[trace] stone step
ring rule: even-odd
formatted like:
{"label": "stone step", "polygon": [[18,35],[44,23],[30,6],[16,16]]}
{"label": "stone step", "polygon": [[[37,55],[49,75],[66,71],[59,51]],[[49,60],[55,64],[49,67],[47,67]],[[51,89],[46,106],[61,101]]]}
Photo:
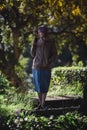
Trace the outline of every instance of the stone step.
{"label": "stone step", "polygon": [[62,115],[63,113],[63,115],[68,112],[79,111],[80,107],[81,106],[77,106],[75,107],[66,107],[54,108],[50,109],[52,108],[48,108],[47,110],[40,110],[32,111],[32,114],[36,114],[36,115],[50,117],[51,115],[54,116]]}
{"label": "stone step", "polygon": [[[78,106],[81,104],[82,100],[82,98],[81,97],[77,97],[73,96],[75,97],[67,96],[59,96],[57,97],[53,97],[55,98],[49,97],[47,97],[46,102],[47,107],[50,108],[54,108],[65,107]],[[34,98],[34,101],[36,102],[36,106],[38,103],[38,98]]]}
{"label": "stone step", "polygon": [[81,99],[74,99],[76,100],[72,99],[70,100],[58,100],[50,101],[46,101],[46,106],[47,104],[48,108],[53,108],[66,107],[66,106],[69,107],[73,106],[77,106],[81,104]]}

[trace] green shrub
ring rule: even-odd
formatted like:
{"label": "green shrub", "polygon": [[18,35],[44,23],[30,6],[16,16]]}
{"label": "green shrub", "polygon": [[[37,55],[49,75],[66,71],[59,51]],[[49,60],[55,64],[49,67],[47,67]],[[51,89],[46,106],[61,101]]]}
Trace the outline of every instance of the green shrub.
{"label": "green shrub", "polygon": [[0,74],[0,94],[5,94],[6,93],[8,88],[9,88],[10,84],[8,80],[7,81],[6,77]]}
{"label": "green shrub", "polygon": [[51,96],[52,92],[56,95],[78,95],[83,96],[83,88],[84,86],[87,82],[87,67],[57,67],[59,68],[54,68],[52,71],[51,87],[50,88],[50,94]]}
{"label": "green shrub", "polygon": [[30,109],[31,110],[33,106],[33,104],[32,99],[33,95],[31,91],[25,92],[27,93],[23,92],[19,92],[15,87],[11,85],[9,81],[7,80],[5,76],[1,75],[0,76],[0,115],[5,114],[3,115],[7,114],[6,115],[13,113],[13,111],[14,111],[26,108],[26,109]]}
{"label": "green shrub", "polygon": [[6,126],[8,128],[5,130],[75,130],[73,129],[78,130],[86,130],[87,128],[87,117],[83,115],[83,116],[76,112],[72,113],[71,112],[64,114],[66,115],[56,116],[57,117],[50,116],[49,118],[47,117],[42,116],[40,117],[35,115],[31,115],[29,111],[24,110],[20,110],[22,111],[19,111],[5,118],[6,117],[2,117],[2,120],[0,120],[0,129],[2,128],[3,130]]}

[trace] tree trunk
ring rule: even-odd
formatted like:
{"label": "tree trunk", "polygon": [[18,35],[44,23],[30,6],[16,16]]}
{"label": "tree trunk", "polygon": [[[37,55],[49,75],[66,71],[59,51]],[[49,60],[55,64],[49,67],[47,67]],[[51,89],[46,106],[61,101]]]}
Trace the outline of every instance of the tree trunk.
{"label": "tree trunk", "polygon": [[1,68],[3,74],[5,74],[6,75],[8,80],[11,81],[12,85],[15,85],[13,86],[17,87],[21,86],[22,82],[20,78],[20,76],[19,78],[15,70],[15,65],[17,65],[19,61],[20,56],[22,52],[22,51],[19,46],[18,43],[19,45],[19,30],[15,29],[13,31],[12,29],[13,41],[13,53],[12,57],[8,57],[8,59],[6,59],[6,65],[3,65],[6,67],[3,68],[2,66],[2,70]]}
{"label": "tree trunk", "polygon": [[14,66],[13,66],[9,64],[10,65],[6,66],[7,67],[3,70],[2,71],[4,75],[5,73],[5,75],[9,81],[10,81],[12,85],[16,87],[20,87],[22,83],[21,79],[18,77],[15,71]]}
{"label": "tree trunk", "polygon": [[19,30],[15,29],[12,30],[13,38],[13,43],[14,55],[16,63],[18,63],[20,55],[21,55],[22,50],[20,49],[18,43],[19,45]]}

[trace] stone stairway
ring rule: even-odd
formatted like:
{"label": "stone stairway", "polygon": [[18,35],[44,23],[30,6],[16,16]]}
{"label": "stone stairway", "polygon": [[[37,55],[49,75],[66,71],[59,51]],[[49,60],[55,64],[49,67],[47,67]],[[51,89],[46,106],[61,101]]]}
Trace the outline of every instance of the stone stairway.
{"label": "stone stairway", "polygon": [[[50,115],[56,116],[64,114],[68,112],[77,111],[75,110],[79,111],[81,102],[82,102],[82,98],[81,97],[77,97],[73,96],[74,97],[68,96],[60,96],[56,97],[52,97],[54,98],[50,97],[47,97],[46,104],[46,105],[48,109],[44,111],[42,110],[33,111],[33,113],[34,113],[41,116],[48,116],[46,117],[52,116]],[[37,106],[38,103],[38,99],[36,98],[34,98],[35,103]]]}

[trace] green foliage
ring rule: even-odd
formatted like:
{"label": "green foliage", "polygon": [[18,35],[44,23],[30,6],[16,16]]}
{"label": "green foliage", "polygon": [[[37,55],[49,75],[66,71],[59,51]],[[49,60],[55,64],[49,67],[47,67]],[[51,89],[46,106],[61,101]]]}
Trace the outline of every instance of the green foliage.
{"label": "green foliage", "polygon": [[[87,116],[81,115],[77,112],[71,112],[64,114],[66,115],[57,116],[55,117],[51,115],[50,117],[46,117],[42,116],[40,117],[33,114],[32,115],[33,104],[32,99],[34,95],[32,91],[29,91],[25,93],[18,93],[17,89],[16,89],[12,86],[10,86],[10,84],[6,78],[7,77],[3,77],[5,76],[0,75],[1,83],[5,91],[4,90],[4,95],[2,92],[0,95],[0,129],[13,130],[48,130],[74,130],[72,129],[79,130],[86,130],[87,128]],[[84,74],[82,69],[82,75],[80,76],[84,77]],[[72,80],[70,77],[69,83],[73,81]],[[64,70],[62,68],[62,75],[63,73],[64,75]],[[61,75],[58,75],[62,77],[60,72],[59,74],[58,72],[56,73]],[[68,75],[72,73],[69,70],[69,72]],[[86,72],[86,68],[85,67],[84,72]],[[63,80],[65,79],[61,78],[61,80]],[[68,73],[65,73],[66,76],[67,74]],[[74,78],[77,79],[77,78],[78,77]],[[69,69],[68,67],[68,69],[67,72]],[[74,74],[75,76],[75,73]],[[80,125],[81,124],[83,125]]]}
{"label": "green foliage", "polygon": [[8,87],[9,89],[10,84],[8,80],[7,81],[6,77],[0,74],[0,94],[6,94]]}
{"label": "green foliage", "polygon": [[[72,130],[74,129],[77,130],[80,129],[80,130],[83,130],[84,129],[85,130],[87,126],[86,125],[87,125],[87,122],[86,121],[87,121],[87,117],[86,116],[82,116],[79,113],[75,112],[75,113],[66,113],[65,117],[64,115],[62,115],[60,117],[58,117],[58,119],[56,121],[59,122],[60,125],[59,125],[59,127],[61,130],[69,130],[69,129]],[[80,125],[82,123],[82,125]],[[83,122],[83,123],[82,122]]]}
{"label": "green foliage", "polygon": [[2,113],[8,113],[6,114],[12,113],[15,109],[15,111],[18,110],[25,108],[28,109],[32,109],[33,105],[32,99],[33,95],[32,91],[31,90],[27,92],[26,93],[23,89],[23,92],[19,92],[19,89],[17,89],[13,86],[12,86],[8,80],[7,80],[5,76],[1,75],[0,76],[0,115],[4,114]]}
{"label": "green foliage", "polygon": [[[25,48],[25,44],[27,43],[31,44],[32,38],[30,38],[31,34],[35,35],[35,31],[40,24],[46,24],[52,27],[54,31],[54,33],[52,33],[52,35],[57,34],[54,37],[57,44],[58,49],[58,53],[61,53],[62,48],[65,44],[72,53],[73,59],[73,65],[77,65],[79,61],[84,60],[83,62],[86,63],[87,58],[85,54],[85,58],[78,56],[78,51],[79,46],[87,44],[87,35],[86,30],[87,26],[86,7],[86,1],[79,1],[71,0],[73,1],[55,0],[27,0],[10,0],[12,1],[6,0],[2,0],[4,1],[0,1],[0,51],[0,68],[4,74],[8,76],[9,79],[14,85],[17,84],[20,86],[20,82],[18,82],[18,76],[21,76],[16,72],[18,66],[18,69],[20,65],[19,62],[20,58]],[[56,28],[56,32],[55,34],[55,26]],[[84,51],[83,49],[82,56]],[[24,71],[23,69],[22,67],[22,71]],[[4,66],[7,65],[7,67]]]}
{"label": "green foliage", "polygon": [[22,55],[19,60],[19,64],[15,65],[15,70],[19,78],[20,77],[22,79],[24,79],[25,78],[27,74],[26,75],[25,69],[26,63],[27,63],[29,59],[28,58],[24,58]]}
{"label": "green foliage", "polygon": [[28,130],[49,130],[47,129],[52,130],[74,130],[72,129],[78,130],[78,129],[82,130],[86,130],[87,128],[87,117],[83,115],[82,117],[79,113],[75,112],[73,113],[69,113],[71,112],[64,114],[66,115],[56,116],[57,117],[50,116],[49,118],[45,117],[40,117],[33,115],[30,114],[29,111],[23,110],[20,111],[15,113],[6,117],[7,116],[2,116],[2,120],[0,120],[0,128],[4,128],[3,129],[7,126],[7,130],[9,129],[12,130],[23,130],[21,129]]}
{"label": "green foliage", "polygon": [[[47,17],[46,7],[47,9],[47,4],[44,3],[44,1],[30,0],[29,1],[25,0],[24,1],[18,0],[13,1],[15,0],[7,1],[9,0],[4,0],[0,2],[0,27],[1,25],[0,32],[0,68],[2,71],[13,84],[13,85],[17,87],[21,86],[23,76],[19,74],[22,73],[25,71],[23,67],[24,67],[22,63],[22,66],[20,62],[20,57],[21,57],[23,52],[25,48],[25,44],[28,43],[30,43],[32,39],[30,36],[34,33],[34,31],[38,25],[39,24],[43,23],[45,20],[45,22],[48,20],[46,20],[48,16]],[[7,65],[6,67],[4,66]]]}
{"label": "green foliage", "polygon": [[87,75],[86,77],[87,73],[87,68],[85,67],[60,67],[53,69],[52,73],[52,77],[50,91],[51,93],[49,93],[53,95],[52,93],[53,92],[53,94],[55,90],[55,94],[54,95],[74,95],[82,96],[83,94],[84,85],[86,84],[87,80]]}

